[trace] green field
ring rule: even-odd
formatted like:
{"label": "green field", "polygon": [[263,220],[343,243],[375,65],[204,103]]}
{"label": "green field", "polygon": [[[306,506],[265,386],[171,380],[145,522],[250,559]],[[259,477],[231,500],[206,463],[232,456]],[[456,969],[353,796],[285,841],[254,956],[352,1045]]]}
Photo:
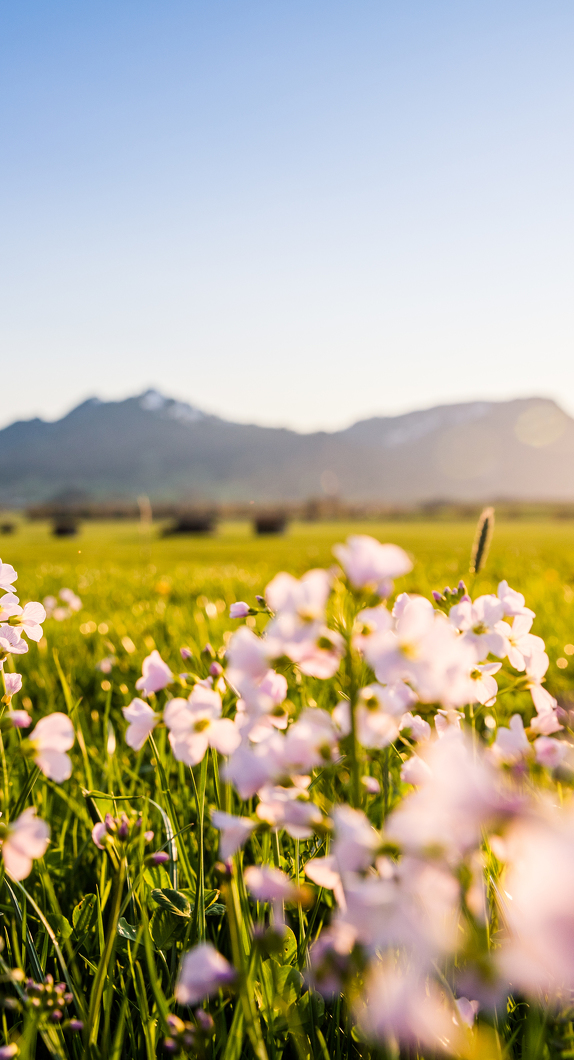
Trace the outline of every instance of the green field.
{"label": "green field", "polygon": [[[2,538],[2,559],[18,569],[17,591],[23,604],[71,588],[82,598],[82,609],[61,621],[47,619],[42,641],[5,665],[24,675],[24,685],[12,706],[28,709],[34,720],[58,710],[70,715],[76,731],[72,777],[62,785],[46,779],[21,755],[23,732],[8,727],[3,730],[0,805],[6,822],[14,820],[25,806],[33,806],[52,829],[52,843],[26,880],[0,892],[0,963],[36,978],[67,975],[85,1030],[75,1035],[36,1018],[32,1012],[3,1021],[3,1043],[18,1041],[21,1056],[100,1060],[158,1056],[175,1006],[173,991],[181,954],[205,938],[230,957],[237,946],[222,900],[224,889],[218,867],[218,835],[209,820],[210,807],[225,808],[235,814],[254,814],[254,799],[243,802],[220,778],[216,751],[191,771],[170,754],[165,726],[137,754],[126,746],[122,708],[132,700],[144,657],[157,647],[175,675],[184,669],[204,678],[213,657],[203,650],[209,642],[221,658],[231,629],[228,608],[235,599],[252,602],[279,569],[299,575],[309,568],[333,564],[332,545],[354,532],[403,545],[412,555],[415,569],[395,587],[423,594],[465,578],[473,597],[493,590],[504,577],[537,613],[533,631],[544,637],[550,658],[547,686],[566,708],[574,702],[574,523],[510,521],[497,524],[486,567],[474,581],[467,573],[475,527],[470,523],[298,523],[282,537],[255,537],[247,523],[224,523],[214,537],[161,537],[158,528],[140,530],[138,523],[86,523],[76,538],[54,539],[47,524],[20,522],[15,534]],[[331,913],[333,901],[320,892],[314,911],[290,913],[289,951],[277,960],[254,958],[237,982],[257,994],[258,1016],[254,1023],[253,998],[243,996],[244,1010],[223,996],[209,1008],[216,1022],[214,1041],[190,1053],[214,1060],[317,1060],[391,1057],[382,1049],[372,1051],[355,1038],[343,1004],[324,1002],[302,985],[308,939]],[[125,860],[129,883],[91,840],[91,827],[98,814],[118,814],[130,805],[155,832],[155,850],[168,845],[170,827],[176,832],[180,860],[152,869],[134,844]],[[573,1056],[574,1026],[566,1016],[552,1026],[561,1043],[559,1052],[538,1051],[545,1020],[534,1007],[518,1018],[511,1009],[482,1050],[463,1055],[480,1059]],[[315,854],[314,840],[297,841],[268,833],[251,839],[245,857],[264,863],[273,860],[298,880],[300,865]],[[383,752],[369,756],[374,775],[381,770],[383,796],[369,796],[369,812],[379,824],[401,791],[399,764]],[[292,681],[291,697],[314,706],[337,702],[336,682]],[[348,773],[327,770],[315,789],[325,806],[344,799]],[[528,692],[500,698],[499,723],[515,709],[533,710]],[[238,895],[246,954],[255,914],[243,890]],[[172,906],[158,908],[158,887],[188,908],[185,918]],[[266,976],[272,979],[270,1002],[260,995]],[[193,658],[183,663],[180,647],[190,647]],[[265,617],[247,620],[263,629]],[[182,675],[181,696],[189,693]],[[98,668],[107,657],[110,671]]]}
{"label": "green field", "polygon": [[[248,523],[224,523],[215,536],[175,536],[162,538],[156,526],[142,534],[137,523],[86,523],[76,538],[54,538],[47,523],[21,523],[16,534],[2,540],[2,557],[19,571],[18,589],[22,599],[40,599],[66,586],[78,592],[85,606],[78,616],[64,623],[48,622],[45,628],[49,648],[57,646],[80,676],[86,654],[94,662],[115,648],[124,672],[132,671],[134,678],[153,638],[155,646],[173,656],[180,645],[192,641],[198,647],[211,638],[216,640],[230,624],[225,610],[236,599],[252,601],[279,569],[299,575],[311,567],[333,564],[331,547],[351,533],[368,533],[383,541],[392,541],[410,551],[416,565],[400,587],[427,595],[431,590],[466,579],[469,586],[468,560],[475,529],[471,523],[401,522],[377,523],[294,523],[284,536],[255,537]],[[551,662],[546,685],[555,695],[567,697],[574,684],[574,660],[563,649],[574,641],[574,523],[553,521],[510,521],[497,523],[486,567],[472,584],[472,595],[493,591],[501,578],[520,591],[537,614],[534,630],[545,639]],[[109,626],[106,634],[81,635],[78,628],[90,622]],[[130,655],[121,647],[121,639],[129,634],[138,650]],[[23,670],[33,666],[39,652],[33,644]],[[217,619],[209,616],[204,607],[211,602],[219,607]]]}

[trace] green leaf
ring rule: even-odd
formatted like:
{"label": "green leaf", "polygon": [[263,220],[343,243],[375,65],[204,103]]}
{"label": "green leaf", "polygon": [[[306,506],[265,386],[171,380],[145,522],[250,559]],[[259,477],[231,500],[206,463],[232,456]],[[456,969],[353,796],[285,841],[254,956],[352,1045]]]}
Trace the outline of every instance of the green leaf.
{"label": "green leaf", "polygon": [[214,903],[205,910],[206,917],[212,917],[221,916],[225,914],[227,910],[225,905],[220,903]]}
{"label": "green leaf", "polygon": [[161,908],[155,911],[152,916],[150,922],[150,933],[155,946],[161,950],[166,950],[185,933],[185,919],[180,915],[175,915],[170,910]]}
{"label": "green leaf", "polygon": [[271,951],[270,956],[277,964],[284,965],[290,965],[297,952],[297,942],[293,931],[289,928],[285,926],[283,936],[277,948]]}
{"label": "green leaf", "polygon": [[53,928],[56,935],[63,939],[68,939],[72,934],[73,930],[67,918],[62,914],[52,913],[50,916],[51,925]]}
{"label": "green leaf", "polygon": [[124,917],[120,917],[117,926],[117,932],[119,936],[132,942],[135,942],[137,937],[137,928],[129,924]]}
{"label": "green leaf", "polygon": [[190,917],[192,907],[190,902],[186,896],[179,892],[170,888],[155,888],[152,892],[152,897],[157,904],[163,909],[177,916],[186,918]]}
{"label": "green leaf", "polygon": [[72,921],[74,932],[78,938],[83,936],[95,926],[97,914],[97,899],[96,895],[92,893],[88,893],[74,908],[72,914]]}

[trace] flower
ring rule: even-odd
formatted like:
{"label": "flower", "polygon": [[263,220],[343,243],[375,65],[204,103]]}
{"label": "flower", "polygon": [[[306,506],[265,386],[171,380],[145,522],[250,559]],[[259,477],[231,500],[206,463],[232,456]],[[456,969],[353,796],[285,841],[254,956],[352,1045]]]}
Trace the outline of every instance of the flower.
{"label": "flower", "polygon": [[220,811],[213,811],[211,815],[212,824],[220,831],[219,855],[225,861],[235,854],[245,843],[256,826],[256,822],[245,817],[237,816]]}
{"label": "flower", "polygon": [[425,1049],[440,1052],[448,1041],[453,1039],[452,1016],[444,1004],[438,986],[432,981],[426,982],[414,969],[404,972],[390,957],[382,961],[373,962],[365,983],[364,989],[355,1002],[355,1012],[361,1032],[370,1040],[383,1043],[397,1041],[415,1046],[419,1041]]}
{"label": "flower", "polygon": [[28,638],[38,642],[41,640],[43,633],[41,623],[46,620],[46,612],[42,604],[38,602],[28,602],[18,615],[13,615],[9,621],[11,626],[15,627],[20,635],[24,632]]}
{"label": "flower", "polygon": [[509,727],[498,727],[496,739],[492,747],[492,752],[499,761],[507,763],[512,763],[517,761],[529,751],[530,745],[524,729],[523,721],[520,715],[515,714],[510,718]]}
{"label": "flower", "polygon": [[502,657],[506,654],[506,640],[498,625],[502,620],[504,613],[503,604],[493,595],[484,595],[477,598],[474,603],[469,600],[463,600],[451,608],[449,614],[449,620],[454,627],[463,633],[465,640],[473,644],[476,648],[478,661],[486,659],[489,653]]}
{"label": "flower", "polygon": [[156,648],[144,660],[142,666],[142,677],[136,681],[136,688],[146,696],[161,690],[172,682],[173,676],[169,668],[160,655]]}
{"label": "flower", "polygon": [[22,687],[22,675],[15,673],[4,673],[4,678],[6,689],[6,695],[12,696],[18,693]]}
{"label": "flower", "polygon": [[32,722],[32,718],[26,710],[15,710],[7,712],[6,716],[9,721],[11,721],[12,725],[17,728],[27,728]]}
{"label": "flower", "polygon": [[327,601],[331,590],[332,576],[324,569],[314,569],[309,571],[300,579],[296,579],[291,575],[283,572],[277,575],[267,586],[265,592],[265,598],[268,606],[273,612],[293,615],[304,622],[312,622],[323,618]]}
{"label": "flower", "polygon": [[257,816],[277,830],[283,828],[293,839],[307,839],[311,837],[316,826],[322,823],[322,814],[316,805],[310,801],[306,786],[310,780],[306,778],[295,778],[301,782],[288,787],[265,785],[259,792],[260,801],[256,810]]}
{"label": "flower", "polygon": [[59,594],[60,598],[67,604],[71,611],[76,612],[82,609],[82,601],[74,592],[74,591],[68,588],[62,588]]}
{"label": "flower", "polygon": [[380,836],[372,826],[364,813],[345,805],[341,805],[334,808],[333,815],[335,826],[335,839],[332,845],[332,854],[340,873],[362,871],[368,868],[373,860],[375,852],[382,842]]}
{"label": "flower", "polygon": [[134,751],[139,751],[143,746],[160,719],[160,715],[153,711],[149,704],[138,698],[134,698],[128,706],[122,708],[123,717],[130,723],[126,732],[126,742]]}
{"label": "flower", "polygon": [[388,596],[392,591],[393,584],[391,579],[405,574],[412,570],[412,563],[404,550],[398,546],[391,544],[382,544],[368,535],[351,535],[345,544],[334,545],[333,552],[341,564],[351,584],[357,589],[372,588],[381,596]]}
{"label": "flower", "polygon": [[42,857],[46,851],[50,838],[50,829],[47,823],[36,817],[36,810],[33,806],[23,812],[15,821],[6,826],[7,830],[2,845],[2,855],[7,872],[14,880],[21,880],[27,877],[31,871],[33,860]]}
{"label": "flower", "polygon": [[293,901],[297,899],[299,890],[284,872],[270,865],[258,866],[252,865],[245,869],[244,878],[247,888],[257,901],[266,902],[276,902]]}
{"label": "flower", "polygon": [[220,695],[212,689],[197,683],[188,699],[176,698],[169,701],[164,713],[164,721],[170,731],[169,738],[175,758],[190,766],[198,764],[203,758],[209,746],[213,747],[222,754],[229,755],[238,747],[241,741],[240,733],[230,719],[221,718],[222,706]]}
{"label": "flower", "polygon": [[270,780],[280,777],[284,771],[281,760],[283,747],[283,739],[277,731],[270,729],[267,736],[262,740],[254,745],[246,740],[241,742],[224,767],[223,772],[224,778],[232,783],[243,800],[248,799],[254,795]]}
{"label": "flower", "polygon": [[233,619],[246,617],[250,612],[251,608],[246,602],[240,601],[241,602],[236,602],[230,605],[229,613],[231,618]]}
{"label": "flower", "polygon": [[460,1018],[467,1026],[472,1027],[476,1018],[480,1005],[478,1001],[474,1000],[472,1001],[465,997],[461,997],[455,1000],[455,1004],[458,1011],[457,1014]]}
{"label": "flower", "polygon": [[503,654],[507,655],[510,664],[518,671],[523,671],[527,666],[528,660],[535,654],[544,654],[544,641],[539,637],[529,633],[535,613],[528,611],[525,613],[521,613],[514,617],[511,628],[506,622],[502,621],[496,624],[496,632],[505,638],[505,646]]}
{"label": "flower", "polygon": [[498,692],[498,685],[493,675],[499,671],[501,667],[502,663],[488,663],[479,665],[470,673],[470,678],[473,683],[474,693],[474,700],[479,703],[486,706],[493,706]]}
{"label": "flower", "polygon": [[9,654],[25,654],[28,650],[28,644],[22,639],[17,631],[13,626],[2,624],[0,627],[0,661]]}
{"label": "flower", "polygon": [[545,736],[541,736],[534,741],[534,748],[536,756],[536,761],[541,765],[551,769],[557,768],[563,761],[570,748],[568,743]]}
{"label": "flower", "polygon": [[304,869],[306,876],[313,882],[320,887],[333,890],[336,901],[341,908],[346,909],[346,903],[341,879],[341,875],[337,868],[337,862],[334,855],[329,855],[324,857],[317,857],[310,860],[305,864]]}
{"label": "flower", "polygon": [[534,617],[534,613],[530,609],[525,607],[525,599],[523,595],[509,587],[507,581],[501,581],[498,586],[497,595],[503,606],[505,615],[511,617],[519,615],[528,615]]}
{"label": "flower", "polygon": [[28,738],[34,750],[34,762],[48,778],[60,783],[71,777],[72,767],[70,756],[65,753],[74,745],[75,733],[71,720],[68,716],[60,712],[55,712],[41,719]]}
{"label": "flower", "polygon": [[19,598],[12,593],[8,593],[1,598],[0,599],[0,623],[7,622],[11,617],[21,614],[23,609],[20,607]]}
{"label": "flower", "polygon": [[105,848],[103,840],[109,836],[108,830],[104,822],[97,822],[92,829],[91,834],[92,839],[95,844],[100,850],[104,850]]}
{"label": "flower", "polygon": [[3,563],[0,559],[0,588],[10,593],[13,592],[14,587],[13,582],[16,581],[18,576],[12,565]]}
{"label": "flower", "polygon": [[178,1003],[184,1005],[193,1005],[214,994],[222,987],[232,982],[235,978],[235,971],[226,959],[215,949],[211,943],[201,943],[183,956],[175,989],[175,998]]}

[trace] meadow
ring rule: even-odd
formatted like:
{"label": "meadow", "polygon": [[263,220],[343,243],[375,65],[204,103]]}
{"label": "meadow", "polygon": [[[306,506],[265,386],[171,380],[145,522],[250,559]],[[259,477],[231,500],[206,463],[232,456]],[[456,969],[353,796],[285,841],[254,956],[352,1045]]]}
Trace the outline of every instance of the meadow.
{"label": "meadow", "polygon": [[[537,614],[533,632],[544,639],[549,658],[545,687],[566,714],[574,704],[574,522],[510,521],[498,523],[484,570],[468,575],[474,527],[471,523],[294,523],[284,536],[255,537],[247,523],[224,523],[215,536],[160,536],[157,528],[131,523],[85,523],[77,537],[54,539],[45,523],[19,523],[17,532],[0,540],[3,561],[16,567],[20,601],[54,599],[67,613],[46,619],[42,638],[24,655],[7,654],[5,672],[22,674],[24,684],[9,706],[29,712],[32,722],[58,711],[70,717],[75,731],[71,777],[59,783],[39,769],[26,731],[2,720],[2,820],[8,824],[31,805],[51,828],[51,842],[26,879],[5,877],[0,897],[3,1056],[119,1059],[191,1054],[216,1060],[371,1057],[429,1057],[442,1050],[461,1057],[574,1057],[574,1033],[569,994],[545,1008],[522,987],[502,1002],[482,1001],[480,1023],[445,1046],[390,1020],[382,1030],[357,1013],[357,983],[369,983],[365,963],[341,971],[344,988],[320,991],[319,973],[310,972],[309,947],[334,915],[336,904],[329,882],[304,873],[305,862],[329,853],[332,807],[346,803],[380,829],[409,790],[390,742],[360,748],[355,726],[341,736],[342,757],[325,753],[322,768],[309,758],[313,801],[322,820],[309,831],[256,815],[255,790],[224,775],[224,756],[213,743],[196,765],[170,753],[168,726],[160,725],[138,749],[126,745],[124,709],[133,701],[145,658],[157,650],[174,679],[146,695],[154,710],[213,685],[220,688],[226,718],[236,703],[220,677],[233,629],[263,631],[270,616],[256,598],[280,570],[299,578],[310,568],[334,566],[333,545],[356,533],[399,545],[412,557],[414,569],[396,581],[396,591],[425,596],[465,579],[472,598],[493,593],[504,578]],[[283,655],[275,665],[289,680],[288,725],[308,709],[332,710],[340,694],[353,706],[373,672],[352,654],[350,635],[339,678],[298,671]],[[196,994],[193,976],[182,987],[181,956],[209,942],[233,969]],[[491,727],[504,725],[515,710],[531,725],[532,704],[525,684],[504,685]],[[242,844],[223,852],[210,814],[217,811],[250,821]],[[356,589],[337,590],[329,622],[344,634],[344,616],[377,601]],[[244,882],[243,861],[279,870],[280,877]],[[571,783],[566,772],[538,782],[565,797]],[[453,1000],[456,958],[436,976]],[[228,617],[231,604],[245,600],[254,612],[239,622]],[[65,587],[79,596],[82,609],[68,611],[58,595]],[[488,731],[472,710],[466,719],[480,738],[492,738]],[[201,949],[205,963],[194,974],[207,980],[212,955]],[[48,975],[63,985],[56,1000]],[[373,783],[359,789],[360,769]],[[422,715],[432,718],[421,692]]]}

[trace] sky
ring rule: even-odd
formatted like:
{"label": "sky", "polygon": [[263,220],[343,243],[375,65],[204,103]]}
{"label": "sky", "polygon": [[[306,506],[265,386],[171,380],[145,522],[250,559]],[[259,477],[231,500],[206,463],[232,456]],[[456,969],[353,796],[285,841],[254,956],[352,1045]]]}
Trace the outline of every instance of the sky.
{"label": "sky", "polygon": [[0,425],[36,415],[56,419],[88,396],[117,399],[152,388],[232,419],[308,430],[337,428],[371,415],[392,414],[454,401],[539,395],[553,397],[574,414],[574,6],[570,0],[54,0],[6,0],[0,9]]}

